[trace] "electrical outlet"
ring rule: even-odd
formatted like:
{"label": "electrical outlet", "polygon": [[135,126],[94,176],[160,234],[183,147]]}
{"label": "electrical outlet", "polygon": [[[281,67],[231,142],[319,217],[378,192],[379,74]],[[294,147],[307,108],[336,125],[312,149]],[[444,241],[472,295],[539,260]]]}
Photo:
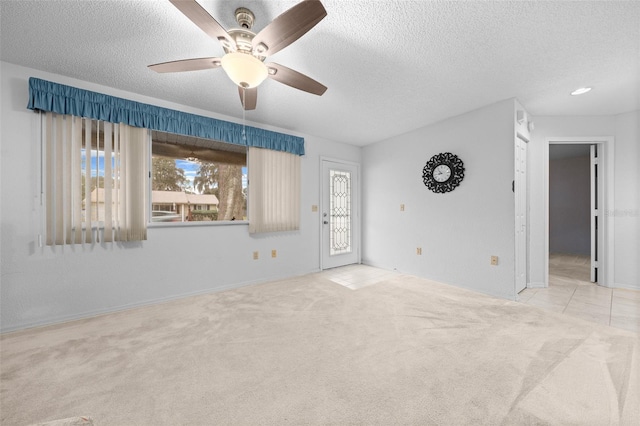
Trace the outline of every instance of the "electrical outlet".
{"label": "electrical outlet", "polygon": [[278,257],[277,256],[277,251],[274,249],[272,249],[271,253],[271,257],[274,258]]}
{"label": "electrical outlet", "polygon": [[253,254],[253,258],[254,260],[258,260],[259,258],[259,253],[258,251],[254,251]]}
{"label": "electrical outlet", "polygon": [[422,248],[420,247],[419,246],[416,250],[416,254],[418,255],[422,255]]}
{"label": "electrical outlet", "polygon": [[400,204],[400,211],[405,211],[405,206],[404,204]]}
{"label": "electrical outlet", "polygon": [[494,265],[498,265],[498,256],[491,256],[491,259],[490,264],[496,266]]}

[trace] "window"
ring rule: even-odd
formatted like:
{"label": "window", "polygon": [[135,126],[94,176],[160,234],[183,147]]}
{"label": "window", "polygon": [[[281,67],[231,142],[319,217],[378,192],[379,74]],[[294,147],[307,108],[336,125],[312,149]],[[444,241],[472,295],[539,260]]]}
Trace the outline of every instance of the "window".
{"label": "window", "polygon": [[[249,233],[291,231],[299,229],[300,215],[300,156],[290,153],[225,143],[206,139],[136,128],[125,125],[51,113],[47,113],[43,125],[45,156],[43,160],[46,186],[46,244],[51,245],[135,240],[146,239],[146,223],[168,223],[234,221],[247,221],[247,198],[252,197]],[[253,161],[252,176],[254,184],[249,192],[247,158],[249,153]]]}
{"label": "window", "polygon": [[151,222],[200,222],[223,221],[247,221],[247,150],[245,146],[162,132],[152,131],[151,166]]}

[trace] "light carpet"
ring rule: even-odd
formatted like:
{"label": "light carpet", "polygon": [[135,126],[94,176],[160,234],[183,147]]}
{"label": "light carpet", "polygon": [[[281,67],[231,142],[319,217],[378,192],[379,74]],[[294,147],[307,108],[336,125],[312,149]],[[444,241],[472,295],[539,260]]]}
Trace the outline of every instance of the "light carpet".
{"label": "light carpet", "polygon": [[22,425],[77,416],[91,416],[95,425],[548,425],[640,425],[640,393],[639,340],[636,334],[544,311],[540,309],[401,274],[393,275],[379,283],[355,291],[332,282],[319,273],[156,305],[64,324],[6,334],[1,337],[1,425]]}

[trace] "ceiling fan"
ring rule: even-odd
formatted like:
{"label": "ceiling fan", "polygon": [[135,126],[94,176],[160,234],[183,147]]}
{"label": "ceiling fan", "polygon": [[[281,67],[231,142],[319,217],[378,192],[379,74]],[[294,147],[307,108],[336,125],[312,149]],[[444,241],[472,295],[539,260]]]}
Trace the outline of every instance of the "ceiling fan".
{"label": "ceiling fan", "polygon": [[194,0],[168,0],[208,35],[221,43],[226,55],[220,57],[211,57],[180,60],[149,65],[150,69],[159,73],[192,71],[217,68],[222,67],[230,78],[238,87],[241,102],[245,110],[254,110],[257,102],[257,86],[267,78],[274,80],[300,90],[320,96],[326,91],[327,87],[307,76],[277,63],[263,63],[266,58],[291,44],[311,29],[326,16],[327,12],[319,0],[305,0],[284,12],[256,34],[251,31],[255,17],[250,10],[242,7],[236,9],[235,16],[240,28],[227,31],[199,4]]}

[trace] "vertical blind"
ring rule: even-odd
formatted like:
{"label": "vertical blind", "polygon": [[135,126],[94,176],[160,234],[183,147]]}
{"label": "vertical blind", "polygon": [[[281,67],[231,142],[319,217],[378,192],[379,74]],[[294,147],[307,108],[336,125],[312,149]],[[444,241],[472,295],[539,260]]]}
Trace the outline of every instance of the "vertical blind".
{"label": "vertical blind", "polygon": [[144,129],[69,115],[44,112],[43,129],[43,166],[45,201],[45,239],[47,245],[57,245],[121,241],[137,241],[146,239],[147,203],[146,181],[149,171],[149,152],[148,131]]}
{"label": "vertical blind", "polygon": [[300,225],[301,160],[299,156],[285,152],[249,147],[248,185],[249,195],[248,203],[249,233],[259,233],[298,230]]}

